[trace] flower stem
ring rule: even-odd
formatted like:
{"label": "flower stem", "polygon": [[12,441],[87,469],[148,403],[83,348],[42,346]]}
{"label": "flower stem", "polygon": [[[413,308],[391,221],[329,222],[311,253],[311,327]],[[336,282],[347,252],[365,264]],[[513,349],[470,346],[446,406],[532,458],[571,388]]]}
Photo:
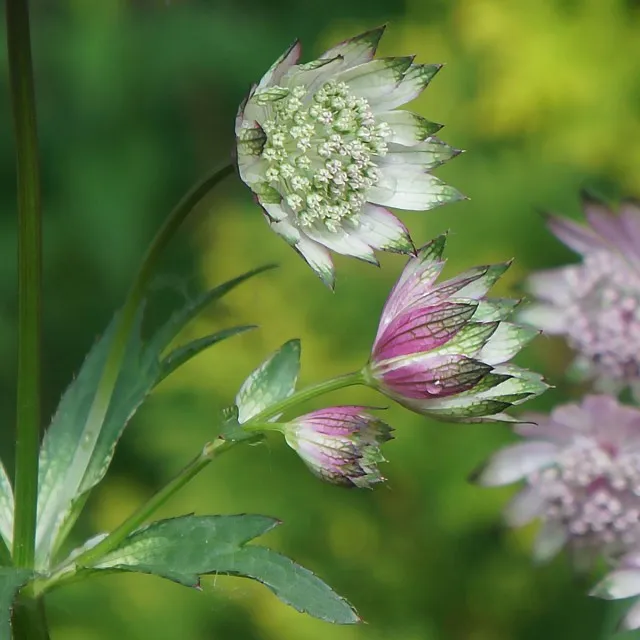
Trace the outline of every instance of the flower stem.
{"label": "flower stem", "polygon": [[6,0],[6,22],[11,101],[14,121],[16,146],[18,220],[18,362],[17,385],[16,460],[15,486],[16,506],[14,526],[14,562],[18,567],[32,567],[34,560],[38,472],[38,456],[41,413],[40,402],[42,257],[41,234],[41,206],[37,130],[28,5],[27,0]]}
{"label": "flower stem", "polygon": [[[187,216],[206,194],[234,170],[231,164],[210,174],[192,188],[176,205],[157,233],[147,251],[140,268],[125,300],[107,358],[87,418],[82,436],[84,446],[78,450],[78,455],[85,455],[93,450],[105,420],[124,357],[131,330],[139,307],[152,274],[164,249]],[[73,486],[74,495],[79,490],[86,465],[73,462],[70,466],[70,474],[76,473],[69,481]],[[70,515],[67,531],[79,513],[77,511]]]}
{"label": "flower stem", "polygon": [[[187,465],[166,485],[98,544],[75,557],[72,562],[78,569],[95,565],[103,557],[118,546],[124,539],[143,524],[161,506],[172,496],[205,468],[216,457],[243,441],[226,440],[219,438],[205,446],[201,453]],[[305,388],[263,411],[246,424],[246,428],[250,431],[271,429],[272,425],[263,423],[268,418],[307,400],[331,391],[354,385],[364,383],[360,371],[337,377]],[[62,566],[59,572],[60,579],[55,575],[44,581],[38,590],[40,594],[51,586],[58,585],[61,581],[74,579],[74,572],[69,570],[69,566]]]}
{"label": "flower stem", "polygon": [[297,405],[321,395],[350,386],[367,384],[362,372],[358,371],[342,375],[307,387],[270,406],[256,415],[248,421],[247,426],[256,423],[263,422]]}
{"label": "flower stem", "polygon": [[101,558],[119,545],[127,536],[138,528],[161,506],[174,494],[198,474],[218,455],[234,446],[235,442],[218,439],[206,445],[201,453],[187,465],[166,485],[155,494],[143,505],[99,543],[78,556],[73,561],[76,566],[90,566],[94,564]]}

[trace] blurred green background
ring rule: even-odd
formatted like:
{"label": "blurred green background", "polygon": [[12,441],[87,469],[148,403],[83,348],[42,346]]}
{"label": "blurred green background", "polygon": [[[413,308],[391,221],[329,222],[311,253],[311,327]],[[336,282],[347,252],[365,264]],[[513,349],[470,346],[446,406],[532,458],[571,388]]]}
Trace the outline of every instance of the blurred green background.
{"label": "blurred green background", "polygon": [[[450,228],[448,273],[488,261],[518,258],[497,293],[512,291],[528,271],[574,258],[545,231],[537,209],[548,209],[578,215],[578,190],[586,186],[610,199],[640,194],[640,3],[632,0],[322,0],[40,0],[32,5],[45,212],[46,320],[45,410],[47,415],[122,298],[149,239],[175,201],[204,172],[229,158],[234,110],[248,88],[296,36],[302,38],[308,60],[336,41],[386,22],[390,24],[380,50],[385,55],[417,54],[420,62],[443,62],[447,65],[413,107],[426,117],[446,124],[442,138],[469,152],[437,172],[472,199],[425,213],[401,214],[419,244]],[[162,514],[262,512],[285,521],[263,540],[314,570],[355,604],[368,625],[337,628],[293,612],[261,586],[235,578],[205,579],[203,594],[147,576],[113,576],[82,583],[53,594],[47,602],[55,640],[174,639],[487,640],[598,639],[605,606],[586,595],[591,579],[576,577],[564,557],[542,567],[531,566],[530,549],[534,528],[513,533],[502,526],[499,512],[513,490],[482,490],[467,483],[466,476],[511,435],[503,425],[461,426],[438,424],[391,407],[387,416],[398,432],[386,449],[388,485],[371,492],[345,491],[316,481],[280,439],[233,452],[205,471],[165,508]],[[382,304],[404,261],[398,256],[383,257],[381,269],[338,257],[338,287],[331,295],[283,242],[269,232],[247,189],[234,178],[198,208],[173,246],[154,284],[156,315],[200,289],[272,260],[282,267],[243,286],[195,324],[193,334],[236,323],[260,322],[260,330],[211,349],[165,383],[129,424],[108,478],[93,494],[76,532],[77,539],[114,526],[174,473],[213,435],[215,410],[231,400],[242,380],[263,358],[290,337],[303,338],[303,384],[356,368],[365,361]],[[4,426],[0,442],[11,467],[14,412],[16,319],[14,159],[6,75],[0,79],[0,404]],[[560,378],[569,355],[561,342],[538,339],[518,361],[544,372],[557,388],[535,404],[541,410],[578,392]],[[374,395],[358,390],[333,395],[332,402],[381,402]]]}

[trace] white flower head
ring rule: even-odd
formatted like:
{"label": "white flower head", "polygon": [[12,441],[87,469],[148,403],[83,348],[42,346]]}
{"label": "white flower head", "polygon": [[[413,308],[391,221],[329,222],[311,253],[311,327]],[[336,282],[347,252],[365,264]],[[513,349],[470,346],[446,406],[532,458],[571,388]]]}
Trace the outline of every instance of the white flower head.
{"label": "white flower head", "polygon": [[504,485],[524,479],[527,484],[507,508],[506,519],[511,526],[521,526],[537,518],[544,522],[535,546],[535,554],[540,561],[551,557],[566,544],[579,561],[588,561],[601,554],[614,559],[636,547],[640,541],[640,409],[620,404],[615,398],[605,395],[588,395],[580,403],[559,406],[549,415],[525,415],[523,419],[529,419],[537,424],[519,424],[514,430],[527,441],[506,447],[494,455],[476,477],[476,481],[486,486]]}
{"label": "white flower head", "polygon": [[330,250],[377,264],[373,249],[410,253],[414,250],[408,230],[385,206],[424,211],[464,196],[428,172],[460,153],[433,136],[442,127],[411,112],[395,109],[419,95],[442,65],[414,64],[413,57],[373,58],[384,27],[380,27],[339,44],[308,64],[297,64],[301,48],[297,41],[278,59],[240,107],[236,121],[237,159],[241,178],[255,194],[271,227],[297,250],[326,284],[333,287],[334,276]]}

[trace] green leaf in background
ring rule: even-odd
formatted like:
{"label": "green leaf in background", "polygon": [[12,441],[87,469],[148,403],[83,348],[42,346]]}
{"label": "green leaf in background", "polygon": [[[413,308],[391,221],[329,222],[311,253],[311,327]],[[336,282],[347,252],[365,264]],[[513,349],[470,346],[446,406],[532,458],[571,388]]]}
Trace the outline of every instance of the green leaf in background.
{"label": "green leaf in background", "polygon": [[161,369],[157,383],[158,383],[168,376],[181,366],[200,353],[211,346],[228,338],[253,329],[258,327],[255,325],[245,325],[222,330],[195,340],[175,349],[161,361]]}
{"label": "green leaf in background", "polygon": [[12,487],[10,480],[2,463],[0,461],[0,534],[4,540],[6,545],[10,551],[12,547],[13,529],[14,499]]}
{"label": "green leaf in background", "polygon": [[111,344],[117,320],[116,316],[105,333],[89,353],[78,375],[65,392],[44,439],[40,456],[40,466],[36,563],[38,568],[47,568],[84,504],[83,498],[104,476],[112,459],[116,445],[129,421],[145,398],[160,381],[207,347],[252,328],[247,326],[230,328],[179,347],[165,355],[171,344],[188,323],[209,304],[218,299],[251,277],[272,267],[268,266],[245,273],[202,294],[175,314],[145,343],[141,335],[143,312],[139,310],[105,420],[97,439],[92,440],[86,432],[87,419]]}
{"label": "green leaf in background", "polygon": [[249,375],[238,392],[235,400],[238,407],[238,419],[240,423],[244,423],[273,404],[288,397],[294,392],[300,367],[300,340],[292,340],[287,342]]}
{"label": "green leaf in background", "polygon": [[91,570],[126,571],[154,574],[191,587],[199,586],[199,576],[210,574],[222,574],[246,577],[259,581],[275,593],[282,601],[300,611],[329,622],[348,624],[358,622],[359,618],[349,603],[338,595],[314,574],[285,557],[264,547],[243,546],[250,540],[268,531],[280,523],[276,520],[260,515],[234,515],[230,516],[187,516],[156,522],[131,534],[119,547],[102,558]]}
{"label": "green leaf in background", "polygon": [[16,596],[21,587],[28,581],[32,574],[31,570],[8,567],[2,567],[0,570],[0,640],[10,640],[12,636],[11,629],[11,619],[12,607]]}

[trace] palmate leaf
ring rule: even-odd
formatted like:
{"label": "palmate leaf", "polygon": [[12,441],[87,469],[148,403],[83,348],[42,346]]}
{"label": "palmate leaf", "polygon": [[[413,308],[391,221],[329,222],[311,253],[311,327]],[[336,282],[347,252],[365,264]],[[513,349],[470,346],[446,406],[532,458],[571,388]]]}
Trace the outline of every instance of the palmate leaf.
{"label": "palmate leaf", "polygon": [[292,340],[287,342],[248,376],[236,396],[236,402],[238,409],[238,421],[242,424],[275,403],[286,398],[294,392],[300,367],[300,340]]}
{"label": "palmate leaf", "polygon": [[261,515],[234,515],[230,516],[187,516],[156,522],[131,534],[119,547],[102,558],[98,564],[91,567],[88,571],[124,571],[146,573],[160,576],[186,586],[197,587],[201,576],[214,574],[246,577],[259,581],[276,594],[282,601],[300,611],[329,622],[344,624],[356,623],[360,620],[351,605],[311,572],[270,549],[245,544],[250,540],[268,531],[280,523],[276,520]]}
{"label": "palmate leaf", "polygon": [[40,455],[40,466],[36,552],[36,562],[39,569],[48,567],[56,550],[77,516],[87,494],[104,476],[113,456],[115,447],[127,423],[153,388],[170,373],[206,348],[253,327],[244,326],[228,329],[171,350],[169,346],[188,323],[209,304],[218,299],[249,278],[272,267],[268,266],[247,273],[204,293],[176,313],[146,342],[141,338],[142,308],[138,312],[104,422],[100,425],[89,425],[87,420],[112,342],[117,322],[116,316],[101,339],[94,345],[76,378],[65,392],[44,439]]}
{"label": "palmate leaf", "polygon": [[13,604],[17,594],[21,587],[26,584],[32,575],[31,570],[9,567],[0,567],[0,640],[9,640],[12,638],[11,627],[11,617]]}

